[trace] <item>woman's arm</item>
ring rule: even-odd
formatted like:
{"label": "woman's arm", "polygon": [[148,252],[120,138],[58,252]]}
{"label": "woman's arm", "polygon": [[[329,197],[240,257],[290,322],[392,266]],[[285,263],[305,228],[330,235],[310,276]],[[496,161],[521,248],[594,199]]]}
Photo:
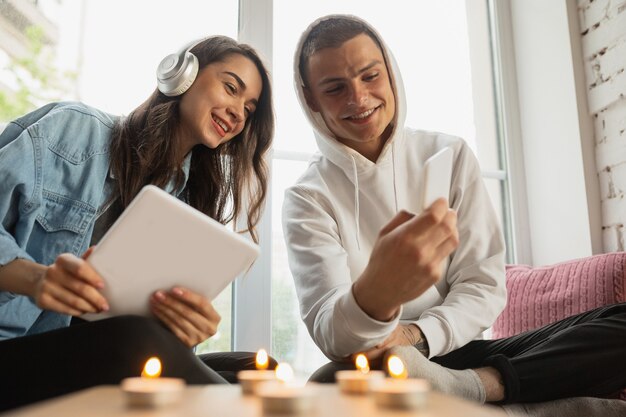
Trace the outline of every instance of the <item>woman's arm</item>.
{"label": "woman's arm", "polygon": [[76,316],[86,313],[95,313],[109,310],[108,304],[106,300],[98,290],[104,287],[104,281],[85,260],[91,252],[91,248],[80,258],[68,253],[60,255],[51,266],[46,266],[24,259],[16,259],[1,267],[0,268],[0,291],[7,291],[31,297],[40,308]]}
{"label": "woman's arm", "polygon": [[37,196],[41,193],[41,177],[44,169],[42,152],[46,149],[36,127],[42,117],[50,111],[52,105],[40,109],[10,124],[0,136],[0,183],[0,291],[32,297],[40,308],[71,315],[78,315],[89,312],[94,313],[108,310],[108,304],[98,290],[104,285],[102,279],[85,260],[91,251],[86,252],[82,258],[67,253],[59,255],[51,265],[40,264],[26,251],[28,236],[16,240],[15,231],[29,221],[21,217],[33,215],[33,211],[39,204]]}
{"label": "woman's arm", "polygon": [[37,284],[45,274],[47,267],[25,259],[16,259],[3,266],[0,266],[0,291],[5,291],[28,296],[34,295]]}

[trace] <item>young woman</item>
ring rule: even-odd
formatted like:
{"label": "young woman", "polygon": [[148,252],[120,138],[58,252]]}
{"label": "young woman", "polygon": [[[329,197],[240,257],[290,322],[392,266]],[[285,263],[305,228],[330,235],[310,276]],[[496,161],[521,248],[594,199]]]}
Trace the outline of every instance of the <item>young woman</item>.
{"label": "young woman", "polygon": [[207,368],[189,348],[215,334],[220,317],[206,298],[187,289],[177,287],[155,291],[149,302],[155,318],[121,317],[69,326],[71,316],[108,310],[108,302],[99,291],[107,283],[86,263],[90,250],[144,185],[153,183],[224,224],[246,214],[248,230],[253,238],[267,190],[267,168],[264,157],[272,141],[274,123],[270,83],[266,69],[254,49],[224,36],[210,37],[165,58],[158,67],[158,89],[127,117],[115,117],[80,103],[52,103],[10,123],[0,136],[0,368],[0,409],[6,409],[95,385],[117,383],[126,376],[138,375],[148,356],[159,355],[164,365],[164,375],[184,377],[189,383],[217,383],[226,381],[210,368],[231,373],[253,362],[250,354],[225,353],[202,356]]}

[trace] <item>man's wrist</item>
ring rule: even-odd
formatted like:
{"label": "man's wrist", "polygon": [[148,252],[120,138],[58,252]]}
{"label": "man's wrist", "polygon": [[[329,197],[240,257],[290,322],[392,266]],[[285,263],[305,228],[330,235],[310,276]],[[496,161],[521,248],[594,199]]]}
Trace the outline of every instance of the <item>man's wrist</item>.
{"label": "man's wrist", "polygon": [[372,297],[372,292],[361,282],[358,279],[352,286],[352,294],[357,304],[367,315],[376,320],[383,322],[391,321],[398,313],[400,306],[387,307],[384,302],[381,302],[380,297]]}
{"label": "man's wrist", "polygon": [[413,323],[408,326],[413,334],[415,341],[416,342],[412,343],[415,348],[426,357],[429,358],[429,347],[428,342],[420,327],[416,324]]}

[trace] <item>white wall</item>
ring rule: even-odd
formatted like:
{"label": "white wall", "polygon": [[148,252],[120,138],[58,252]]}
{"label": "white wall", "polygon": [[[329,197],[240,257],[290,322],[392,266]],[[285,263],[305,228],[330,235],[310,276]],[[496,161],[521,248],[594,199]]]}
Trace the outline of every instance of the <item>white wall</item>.
{"label": "white wall", "polygon": [[577,15],[576,0],[511,0],[510,5],[515,61],[518,84],[521,141],[523,149],[527,191],[530,245],[533,265],[542,265],[585,256],[602,251],[602,241],[599,187],[593,154],[593,124],[588,112]]}
{"label": "white wall", "polygon": [[595,153],[597,172],[599,176],[602,220],[603,248],[605,252],[626,250],[624,245],[626,213],[626,70],[626,0],[578,0],[578,10],[579,16],[588,95],[589,112],[595,117],[595,138],[590,138],[590,144],[595,147]]}

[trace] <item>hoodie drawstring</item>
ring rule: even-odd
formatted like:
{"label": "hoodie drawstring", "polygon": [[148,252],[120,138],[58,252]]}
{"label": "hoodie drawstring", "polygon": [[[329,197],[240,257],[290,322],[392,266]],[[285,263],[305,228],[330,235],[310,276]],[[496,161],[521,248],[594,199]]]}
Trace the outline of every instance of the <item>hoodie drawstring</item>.
{"label": "hoodie drawstring", "polygon": [[359,227],[360,219],[359,192],[359,185],[357,168],[356,163],[354,156],[350,155],[352,164],[354,180],[354,187],[355,191],[354,200],[354,208],[356,236],[357,247],[360,251],[360,225]]}
{"label": "hoodie drawstring", "polygon": [[396,179],[396,170],[395,149],[395,141],[393,141],[391,145],[392,161],[392,172],[393,188],[394,194],[395,210],[396,215],[399,211],[398,198]]}

